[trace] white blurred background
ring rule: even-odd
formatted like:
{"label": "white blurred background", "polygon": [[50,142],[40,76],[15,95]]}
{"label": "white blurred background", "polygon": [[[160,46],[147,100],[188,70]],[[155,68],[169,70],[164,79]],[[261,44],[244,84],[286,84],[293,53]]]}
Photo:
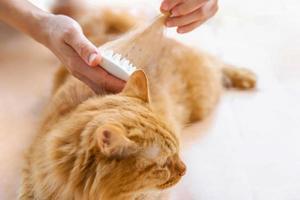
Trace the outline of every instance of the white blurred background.
{"label": "white blurred background", "polygon": [[[197,48],[203,49],[233,64],[247,67],[256,72],[259,80],[257,90],[253,92],[240,92],[230,91],[225,93],[216,111],[212,117],[187,129],[183,134],[183,149],[182,154],[188,168],[187,174],[177,186],[171,190],[171,200],[300,200],[300,16],[300,0],[295,0],[221,0],[218,14],[210,21],[194,32],[184,35],[178,35],[172,30],[167,31],[169,35]],[[51,77],[59,61],[45,48],[24,36],[20,35],[13,35],[10,39],[2,32],[1,36],[5,35],[5,40],[0,38],[0,148],[0,200],[14,199],[19,182],[22,159],[22,154],[30,142],[36,128],[41,110],[47,100],[51,83]],[[158,11],[160,1],[156,0],[103,0],[95,1],[90,0],[91,5],[109,5],[115,7],[132,8],[137,11],[142,11],[150,15]],[[36,4],[45,9],[51,5],[50,1],[35,0]]]}

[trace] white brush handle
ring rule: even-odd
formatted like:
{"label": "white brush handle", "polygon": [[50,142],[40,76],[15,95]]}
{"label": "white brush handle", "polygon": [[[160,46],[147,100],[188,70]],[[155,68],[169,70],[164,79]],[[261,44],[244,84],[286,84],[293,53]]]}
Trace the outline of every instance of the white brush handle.
{"label": "white brush handle", "polygon": [[127,81],[132,73],[136,70],[136,66],[135,68],[127,59],[123,57],[119,54],[117,54],[110,50],[103,50],[101,51],[102,59],[100,64],[102,68],[103,68],[108,72],[113,75],[125,81]]}

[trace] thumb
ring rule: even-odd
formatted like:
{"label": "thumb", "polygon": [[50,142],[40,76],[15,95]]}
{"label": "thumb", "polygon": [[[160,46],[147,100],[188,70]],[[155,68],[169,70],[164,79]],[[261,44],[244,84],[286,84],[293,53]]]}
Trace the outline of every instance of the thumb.
{"label": "thumb", "polygon": [[72,36],[65,39],[65,42],[75,50],[79,55],[87,64],[91,66],[95,66],[99,65],[101,60],[101,56],[97,49],[84,35],[81,31],[79,32],[75,32]]}
{"label": "thumb", "polygon": [[160,8],[162,12],[166,12],[169,11],[177,5],[183,2],[183,0],[163,0],[162,4],[161,2],[161,6]]}

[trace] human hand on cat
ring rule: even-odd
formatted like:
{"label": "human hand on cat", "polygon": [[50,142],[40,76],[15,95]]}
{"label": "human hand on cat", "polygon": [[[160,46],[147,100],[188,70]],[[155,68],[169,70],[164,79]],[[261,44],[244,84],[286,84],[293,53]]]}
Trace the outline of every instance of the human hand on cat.
{"label": "human hand on cat", "polygon": [[65,67],[69,70],[71,74],[85,83],[97,93],[104,89],[105,89],[111,92],[119,92],[123,89],[125,82],[111,75],[99,66],[101,59],[100,53],[99,53],[97,48],[85,37],[79,24],[75,21],[67,16],[51,14],[41,20],[38,37],[36,39],[46,46],[58,57]]}
{"label": "human hand on cat", "polygon": [[178,33],[185,33],[189,32],[193,30],[199,26],[213,16],[214,16],[218,9],[218,0],[163,0],[161,7],[161,12],[169,12],[170,14],[166,21],[166,27],[178,27],[177,30]]}

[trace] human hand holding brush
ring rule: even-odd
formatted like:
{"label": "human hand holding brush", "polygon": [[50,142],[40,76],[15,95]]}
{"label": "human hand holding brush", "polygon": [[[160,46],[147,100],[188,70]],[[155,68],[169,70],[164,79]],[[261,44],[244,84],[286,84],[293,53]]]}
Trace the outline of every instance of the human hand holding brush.
{"label": "human hand holding brush", "polygon": [[97,93],[103,90],[115,93],[121,91],[125,85],[125,82],[110,74],[101,67],[94,67],[100,65],[101,57],[97,48],[85,37],[79,24],[71,18],[63,15],[55,15],[42,10],[32,4],[28,1],[12,0],[0,0],[0,20],[30,36],[37,41],[41,43],[53,52],[72,75],[81,80]]}
{"label": "human hand holding brush", "polygon": [[115,93],[121,91],[125,85],[125,81],[122,80],[109,73],[100,66],[102,57],[97,47],[96,47],[85,37],[79,24],[69,17],[62,15],[52,15],[47,17],[46,17],[40,26],[41,32],[36,40],[38,40],[52,51],[61,61],[71,74],[88,85],[92,89],[97,93],[101,92],[103,89],[107,91]]}

